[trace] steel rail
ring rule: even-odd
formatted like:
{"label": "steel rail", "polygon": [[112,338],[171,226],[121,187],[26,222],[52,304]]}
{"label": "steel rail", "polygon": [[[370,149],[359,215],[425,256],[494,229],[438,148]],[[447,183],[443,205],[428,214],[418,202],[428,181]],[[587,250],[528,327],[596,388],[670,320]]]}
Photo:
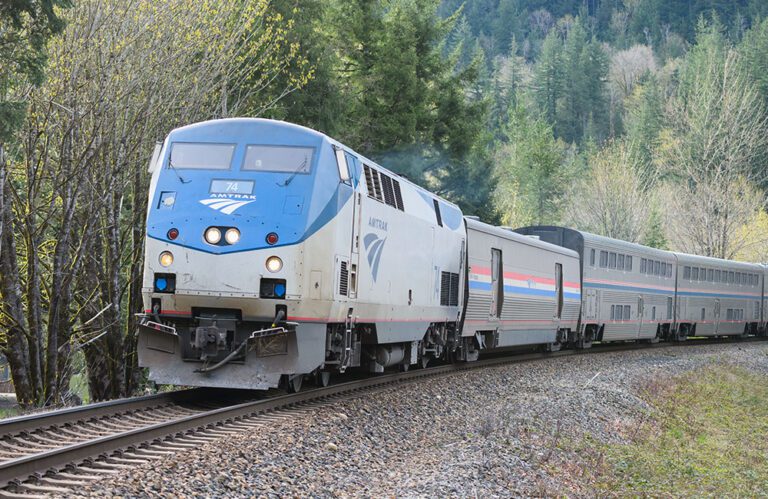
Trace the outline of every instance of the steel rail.
{"label": "steel rail", "polygon": [[113,416],[125,411],[130,411],[167,403],[174,403],[199,400],[213,390],[209,388],[193,388],[130,398],[126,398],[90,404],[68,408],[25,415],[0,420],[0,437],[18,433],[31,431],[49,426],[59,425],[106,416]]}
{"label": "steel rail", "polygon": [[763,338],[747,338],[728,341],[693,341],[682,343],[663,343],[649,344],[627,343],[596,346],[586,350],[565,350],[548,353],[529,353],[481,360],[477,362],[445,365],[405,372],[389,374],[336,384],[303,392],[241,403],[188,416],[173,420],[65,446],[36,454],[0,462],[0,488],[16,483],[31,476],[59,470],[69,465],[122,449],[135,447],[169,437],[179,436],[192,431],[197,431],[313,401],[319,401],[332,397],[350,395],[360,391],[387,387],[421,378],[431,377],[475,369],[577,355],[589,355],[655,348],[671,348],[719,343],[734,343],[766,340]]}

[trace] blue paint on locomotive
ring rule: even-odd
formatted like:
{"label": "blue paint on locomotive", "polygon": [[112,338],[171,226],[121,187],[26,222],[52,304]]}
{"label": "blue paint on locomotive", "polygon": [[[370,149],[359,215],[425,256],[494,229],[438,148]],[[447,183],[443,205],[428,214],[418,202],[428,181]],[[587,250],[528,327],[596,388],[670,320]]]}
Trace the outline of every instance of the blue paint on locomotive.
{"label": "blue paint on locomotive", "polygon": [[[239,118],[203,122],[174,130],[168,137],[148,217],[147,230],[148,237],[213,254],[224,254],[299,243],[311,236],[335,217],[352,195],[354,189],[340,180],[332,143],[322,134],[300,126],[272,120]],[[314,150],[309,172],[296,174],[283,172],[241,170],[248,145],[286,146],[309,147]],[[236,144],[229,170],[212,170],[168,168],[173,143],[203,143]],[[210,194],[211,180],[254,181],[253,197]],[[241,231],[241,240],[233,245],[209,245],[203,238],[204,231],[210,226],[235,227]],[[161,207],[161,196],[174,192],[175,202],[171,208]],[[270,231],[279,234],[279,242],[271,247],[265,240]],[[176,240],[170,242],[166,234],[172,228],[177,228],[180,234]],[[228,197],[230,207],[239,202],[234,211],[226,210]],[[212,199],[220,196],[223,202],[219,203]],[[359,178],[356,164],[353,173]]]}

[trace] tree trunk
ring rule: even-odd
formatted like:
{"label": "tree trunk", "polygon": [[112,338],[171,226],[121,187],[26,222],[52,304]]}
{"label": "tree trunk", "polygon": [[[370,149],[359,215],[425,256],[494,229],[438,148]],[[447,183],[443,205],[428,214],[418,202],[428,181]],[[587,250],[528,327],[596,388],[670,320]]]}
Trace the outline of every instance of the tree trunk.
{"label": "tree trunk", "polygon": [[3,325],[7,331],[7,341],[3,348],[3,352],[6,356],[10,366],[18,403],[23,407],[28,407],[35,404],[37,397],[29,372],[29,351],[26,333],[22,294],[21,288],[17,279],[19,273],[13,228],[13,216],[9,190],[7,182],[7,168],[3,159],[0,163],[0,190],[2,194],[0,201],[0,290],[3,296],[2,307],[2,315]]}

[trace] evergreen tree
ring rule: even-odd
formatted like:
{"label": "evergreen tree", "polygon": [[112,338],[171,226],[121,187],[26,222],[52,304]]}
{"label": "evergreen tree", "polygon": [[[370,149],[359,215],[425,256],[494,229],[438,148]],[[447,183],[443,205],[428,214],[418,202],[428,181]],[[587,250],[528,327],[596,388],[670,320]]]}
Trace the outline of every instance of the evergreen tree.
{"label": "evergreen tree", "polygon": [[0,162],[2,162],[2,144],[8,141],[23,119],[25,110],[25,100],[16,94],[19,88],[28,82],[37,85],[43,81],[46,58],[45,46],[48,39],[63,29],[65,23],[56,15],[55,8],[67,8],[70,4],[70,0],[15,0],[0,2]]}
{"label": "evergreen tree", "polygon": [[654,156],[660,144],[660,136],[664,123],[663,99],[657,78],[652,74],[648,74],[643,84],[637,86],[632,94],[625,104],[626,108],[625,125],[627,136],[627,141],[634,155],[638,160],[638,164],[642,175],[648,178],[657,177],[657,169],[654,163]]}
{"label": "evergreen tree", "polygon": [[565,146],[554,138],[551,126],[541,118],[531,118],[523,108],[519,107],[511,110],[506,136],[506,144],[499,149],[496,156],[496,172],[497,184],[494,197],[501,215],[502,222],[508,225],[519,226],[529,224],[539,224],[556,223],[560,218],[560,210],[562,198],[571,177],[567,166]]}
{"label": "evergreen tree", "polygon": [[608,58],[601,46],[596,40],[590,40],[580,18],[576,18],[568,31],[563,50],[563,85],[561,103],[558,107],[555,122],[555,135],[570,143],[580,143],[587,138],[600,141],[607,136],[608,120],[608,102],[605,86],[608,70]]}
{"label": "evergreen tree", "polygon": [[[439,0],[394,0],[387,3],[373,0],[358,0],[354,2],[336,2],[328,20],[333,23],[335,46],[340,62],[337,72],[343,99],[351,106],[338,136],[341,140],[397,172],[406,174],[415,180],[424,183],[429,179],[452,183],[454,178],[474,178],[473,183],[463,185],[461,189],[484,191],[488,189],[475,183],[489,180],[487,175],[467,176],[467,159],[469,154],[478,154],[476,147],[485,124],[486,104],[485,99],[468,92],[477,83],[482,63],[481,54],[476,54],[472,62],[463,67],[459,62],[461,50],[454,50],[448,58],[443,56],[448,37],[461,13],[442,20],[436,17]],[[456,192],[451,186],[440,183],[434,187],[447,193]]]}
{"label": "evergreen tree", "polygon": [[540,58],[534,70],[533,95],[537,108],[548,123],[555,123],[558,112],[558,103],[564,83],[562,43],[555,29],[549,31],[544,41]]}

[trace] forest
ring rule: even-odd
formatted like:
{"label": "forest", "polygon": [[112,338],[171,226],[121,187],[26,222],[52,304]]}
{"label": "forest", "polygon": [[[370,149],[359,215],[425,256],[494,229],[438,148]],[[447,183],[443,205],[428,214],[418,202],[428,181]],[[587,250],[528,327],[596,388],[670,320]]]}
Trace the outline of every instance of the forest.
{"label": "forest", "polygon": [[766,198],[768,134],[768,3],[760,0],[164,0],[17,0],[0,4],[0,352],[8,359],[19,404],[29,407],[114,398],[145,390],[146,381],[135,360],[135,314],[141,310],[141,279],[148,182],[147,165],[155,145],[173,128],[200,120],[237,116],[277,118],[320,130],[396,172],[459,204],[465,213],[502,226],[558,223],[656,247],[755,262],[768,261]]}

